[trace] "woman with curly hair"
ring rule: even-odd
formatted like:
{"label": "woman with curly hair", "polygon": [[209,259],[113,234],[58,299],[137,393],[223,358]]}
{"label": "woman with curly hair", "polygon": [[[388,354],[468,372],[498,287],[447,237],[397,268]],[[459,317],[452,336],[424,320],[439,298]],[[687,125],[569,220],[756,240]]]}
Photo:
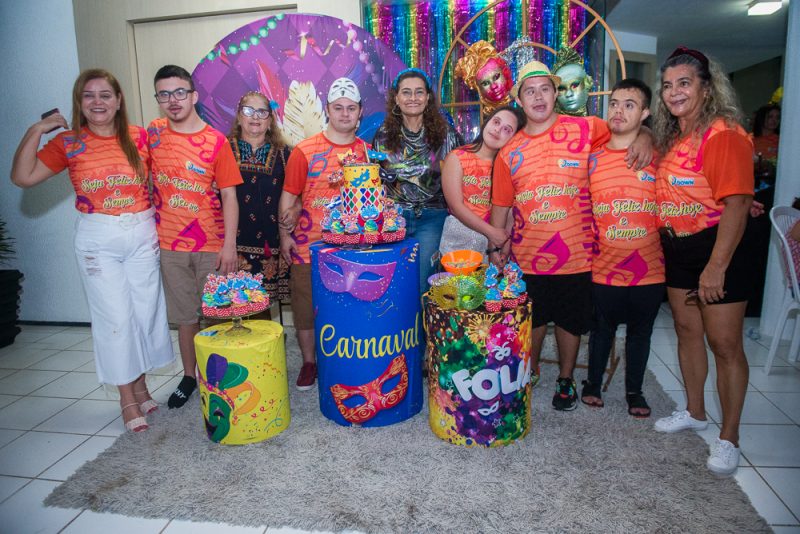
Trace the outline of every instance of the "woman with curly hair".
{"label": "woman with curly hair", "polygon": [[280,243],[278,233],[278,202],[283,186],[286,162],[289,153],[280,130],[274,119],[270,101],[261,92],[249,91],[242,96],[237,107],[237,112],[229,137],[230,143],[244,181],[236,190],[239,207],[239,222],[237,239],[238,267],[253,274],[264,274],[264,285],[272,301],[289,301],[289,266],[280,254]]}
{"label": "woman with curly hair", "polygon": [[386,193],[405,210],[403,214],[407,221],[409,234],[419,240],[421,264],[420,273],[420,293],[427,291],[427,280],[433,269],[431,258],[438,249],[444,220],[447,214],[446,205],[441,185],[441,163],[449,152],[462,143],[457,133],[440,112],[438,103],[428,76],[421,69],[411,68],[400,72],[395,79],[387,96],[386,118],[376,133],[373,143],[374,149],[389,155],[383,166],[391,176],[386,185]]}
{"label": "woman with curly hair", "polygon": [[707,339],[714,357],[722,416],[720,435],[712,446],[706,467],[717,474],[730,475],[736,470],[739,460],[739,427],[749,373],[742,340],[743,320],[752,280],[746,233],[748,213],[753,197],[752,143],[741,125],[741,116],[731,84],[720,66],[697,50],[679,46],[661,67],[662,83],[655,111],[654,131],[658,148],[664,156],[659,165],[656,181],[666,272],[666,285],[678,340],[678,356],[687,398],[687,408],[655,422],[655,430],[669,433],[688,429],[701,430],[707,427],[704,399],[704,385],[708,374]]}

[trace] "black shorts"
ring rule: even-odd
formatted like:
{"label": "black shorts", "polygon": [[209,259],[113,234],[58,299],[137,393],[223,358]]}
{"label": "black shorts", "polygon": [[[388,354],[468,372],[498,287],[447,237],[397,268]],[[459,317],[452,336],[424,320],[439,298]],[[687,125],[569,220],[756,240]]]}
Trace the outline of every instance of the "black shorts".
{"label": "black shorts", "polygon": [[[661,240],[665,258],[666,286],[670,288],[693,290],[698,288],[700,276],[707,264],[716,241],[718,227],[715,226],[689,236],[673,238],[662,232]],[[749,300],[754,283],[756,261],[752,259],[753,239],[754,232],[750,230],[751,226],[748,221],[748,225],[726,271],[723,289],[725,293],[724,298],[714,304],[741,302]]]}
{"label": "black shorts", "polygon": [[524,279],[527,285],[527,291],[533,304],[532,327],[535,328],[553,322],[559,327],[574,335],[582,335],[590,330],[592,323],[592,289],[591,272],[563,275],[541,275],[525,274]]}

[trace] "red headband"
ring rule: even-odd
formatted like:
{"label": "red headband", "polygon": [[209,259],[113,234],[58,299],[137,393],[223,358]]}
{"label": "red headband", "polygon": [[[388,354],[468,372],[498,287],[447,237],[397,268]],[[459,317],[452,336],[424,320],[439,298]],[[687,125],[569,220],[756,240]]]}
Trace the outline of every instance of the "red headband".
{"label": "red headband", "polygon": [[702,53],[696,50],[688,48],[682,45],[676,48],[670,55],[668,58],[668,60],[678,56],[684,55],[688,55],[700,62],[706,71],[710,70],[709,69],[709,61],[707,57]]}

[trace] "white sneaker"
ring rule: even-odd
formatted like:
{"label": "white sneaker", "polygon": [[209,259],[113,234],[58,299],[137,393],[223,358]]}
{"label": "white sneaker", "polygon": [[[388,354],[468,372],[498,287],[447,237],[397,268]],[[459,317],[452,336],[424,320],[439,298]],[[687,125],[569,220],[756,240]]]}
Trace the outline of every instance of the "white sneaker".
{"label": "white sneaker", "polygon": [[707,468],[718,475],[730,475],[734,473],[738,467],[740,454],[740,449],[728,441],[716,438],[715,442],[711,447],[710,455],[707,461]]}
{"label": "white sneaker", "polygon": [[697,430],[703,430],[707,428],[708,424],[707,420],[699,420],[692,418],[687,410],[674,411],[671,416],[658,419],[655,423],[654,428],[656,431],[668,433],[672,433],[688,429]]}

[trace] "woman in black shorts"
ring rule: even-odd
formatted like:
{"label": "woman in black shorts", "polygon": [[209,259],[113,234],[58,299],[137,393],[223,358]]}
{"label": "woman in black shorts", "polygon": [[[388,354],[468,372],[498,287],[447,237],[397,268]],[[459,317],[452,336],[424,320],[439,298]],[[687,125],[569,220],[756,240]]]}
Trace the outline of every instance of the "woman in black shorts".
{"label": "woman in black shorts", "polygon": [[663,432],[675,432],[687,429],[701,430],[707,427],[704,399],[704,386],[708,371],[708,359],[704,339],[707,338],[714,357],[722,416],[720,435],[712,446],[706,467],[717,474],[730,475],[737,469],[739,458],[739,426],[749,373],[742,342],[743,320],[751,284],[747,254],[746,226],[753,193],[752,143],[740,125],[741,113],[737,106],[735,94],[723,70],[699,51],[678,47],[662,66],[660,96],[656,104],[654,130],[659,151],[665,155],[659,165],[656,183],[666,270],[666,284],[678,339],[678,356],[687,396],[687,407],[655,422],[655,430]]}

